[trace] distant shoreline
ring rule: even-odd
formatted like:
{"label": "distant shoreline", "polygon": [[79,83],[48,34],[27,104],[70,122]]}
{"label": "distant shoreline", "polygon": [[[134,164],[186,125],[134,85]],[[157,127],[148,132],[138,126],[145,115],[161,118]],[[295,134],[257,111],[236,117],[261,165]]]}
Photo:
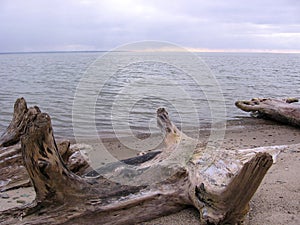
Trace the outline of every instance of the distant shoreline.
{"label": "distant shoreline", "polygon": [[84,50],[82,51],[32,51],[32,52],[30,51],[26,52],[28,51],[20,52],[0,52],[0,55],[19,54],[48,54],[65,53],[98,53],[115,52],[131,52],[129,51],[116,51],[106,50],[92,51]]}
{"label": "distant shoreline", "polygon": [[[98,53],[117,52],[136,52],[134,51],[124,51],[104,50],[83,50],[65,51],[61,50],[63,51],[26,51],[6,52],[0,52],[0,55],[20,54],[48,54],[67,53]],[[273,51],[268,52],[256,51],[258,52],[252,51],[223,51],[215,51],[211,50],[213,51],[190,51],[191,53],[204,54],[280,54],[295,55],[299,54],[300,56],[300,52],[271,52]],[[171,51],[168,53],[175,53],[177,52]],[[189,51],[188,48],[187,51]]]}

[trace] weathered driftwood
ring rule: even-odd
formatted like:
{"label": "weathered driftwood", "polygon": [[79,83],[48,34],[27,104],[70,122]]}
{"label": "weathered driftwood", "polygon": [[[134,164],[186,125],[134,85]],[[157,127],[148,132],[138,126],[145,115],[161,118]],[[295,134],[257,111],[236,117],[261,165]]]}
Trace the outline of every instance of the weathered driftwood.
{"label": "weathered driftwood", "polygon": [[249,101],[238,101],[234,104],[242,110],[248,112],[252,112],[252,115],[258,117],[262,118],[271,119],[283,123],[292,125],[300,128],[300,104],[292,104],[290,103],[298,102],[298,98],[290,98],[282,100],[265,98],[256,98]]}
{"label": "weathered driftwood", "polygon": [[[0,147],[10,146],[19,142],[22,131],[24,130],[27,118],[25,118],[25,114],[29,114],[26,102],[24,98],[20,98],[16,100],[14,107],[14,112],[12,120],[10,124],[6,130],[5,133],[2,134],[0,138]],[[32,108],[30,113],[33,114],[39,113],[37,108]]]}
{"label": "weathered driftwood", "polygon": [[[28,124],[29,118],[33,117],[41,112],[37,106],[28,109],[26,102],[23,97],[15,101],[13,117],[11,122],[5,132],[1,135],[0,140],[0,191],[4,191],[16,188],[30,186],[31,184],[30,179],[23,162],[21,151],[21,145],[19,144],[20,138],[23,133],[25,128]],[[73,145],[70,149],[70,142],[66,140],[60,142],[57,147],[58,147],[58,151],[67,167],[73,172],[77,174],[81,175],[91,170],[88,163],[80,153],[80,149],[77,145]]]}
{"label": "weathered driftwood", "polygon": [[[36,106],[28,109],[24,98],[19,98],[15,103],[13,117],[11,122],[5,132],[1,135],[0,140],[1,145],[0,150],[0,192],[23,187],[31,186],[30,178],[24,165],[21,150],[21,145],[18,143],[28,121],[29,113],[34,114],[41,111]],[[79,144],[74,144],[70,145],[70,141],[66,140],[59,142],[57,146],[59,154],[69,170],[78,175],[82,175],[92,170],[90,166],[89,167],[88,161],[84,158],[83,153],[90,146]],[[152,158],[160,152],[153,152],[146,155],[125,160],[120,161],[132,165],[139,164]]]}
{"label": "weathered driftwood", "polygon": [[[18,188],[31,186],[30,178],[24,164],[21,152],[21,144],[16,144],[11,146],[0,148],[0,192]],[[57,145],[58,151],[67,167],[74,173],[78,175],[82,175],[90,171],[91,168],[81,152],[81,147],[75,144],[70,146],[70,142],[66,140],[61,142]]]}
{"label": "weathered driftwood", "polygon": [[248,203],[261,182],[267,171],[273,163],[272,156],[266,152],[223,151],[216,149],[208,148],[180,132],[169,119],[167,112],[163,109],[159,109],[157,113],[158,124],[162,129],[166,146],[160,153],[151,160],[130,168],[125,163],[112,163],[92,172],[87,176],[81,177],[71,172],[65,165],[58,151],[53,134],[50,117],[46,114],[39,112],[27,122],[21,140],[21,145],[23,160],[36,192],[36,199],[32,204],[3,211],[0,215],[0,224],[132,224],[144,221],[175,212],[189,205],[195,206],[200,211],[200,223],[205,224],[237,224],[241,222],[248,210]]}

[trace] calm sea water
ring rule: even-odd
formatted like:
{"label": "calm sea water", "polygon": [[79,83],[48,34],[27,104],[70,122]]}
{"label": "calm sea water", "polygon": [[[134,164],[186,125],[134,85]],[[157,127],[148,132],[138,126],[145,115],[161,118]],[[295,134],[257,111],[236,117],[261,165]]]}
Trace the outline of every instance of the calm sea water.
{"label": "calm sea water", "polygon": [[[135,132],[149,132],[156,126],[155,117],[157,108],[163,106],[167,108],[176,124],[182,127],[209,126],[215,118],[219,120],[236,119],[247,114],[235,108],[234,101],[241,99],[249,99],[255,97],[272,97],[276,98],[291,97],[299,97],[300,73],[300,54],[251,54],[205,53],[187,57],[179,53],[146,53],[118,52],[110,53],[103,58],[104,53],[83,53],[52,53],[0,54],[0,132],[4,131],[11,119],[15,100],[19,97],[23,97],[27,100],[28,106],[38,105],[43,112],[47,112],[51,116],[56,136],[65,137],[73,137],[74,118],[78,127],[83,129],[88,136],[90,122],[95,123],[97,132],[109,134],[116,130],[129,130]],[[220,98],[220,92],[224,99],[226,107],[226,115],[220,114],[214,114],[214,110],[222,109],[222,102]],[[93,110],[84,103],[93,102]],[[74,109],[74,104],[78,110]]]}

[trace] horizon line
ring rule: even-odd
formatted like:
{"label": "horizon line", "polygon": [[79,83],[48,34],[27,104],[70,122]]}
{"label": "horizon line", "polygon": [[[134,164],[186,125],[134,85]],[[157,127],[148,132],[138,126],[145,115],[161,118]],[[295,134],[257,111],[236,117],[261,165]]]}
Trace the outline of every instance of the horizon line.
{"label": "horizon line", "polygon": [[95,53],[100,52],[98,53],[105,52],[183,52],[184,50],[195,53],[265,53],[286,54],[300,54],[300,50],[274,49],[216,49],[200,48],[184,47],[178,51],[178,48],[148,48],[137,50],[121,50],[117,51],[113,50],[52,50],[30,51],[6,51],[0,52],[0,54],[29,54],[50,53]]}
{"label": "horizon line", "polygon": [[208,51],[212,53],[214,52],[219,53],[274,53],[291,54],[299,54],[300,52],[300,50],[294,49],[293,50],[287,49],[209,49],[187,48],[189,51],[194,52],[206,52]]}
{"label": "horizon line", "polygon": [[49,53],[85,53],[83,52],[87,53],[106,52],[125,52],[127,51],[122,51],[104,50],[42,50],[40,51],[5,51],[1,52],[0,50],[0,54],[32,54]]}

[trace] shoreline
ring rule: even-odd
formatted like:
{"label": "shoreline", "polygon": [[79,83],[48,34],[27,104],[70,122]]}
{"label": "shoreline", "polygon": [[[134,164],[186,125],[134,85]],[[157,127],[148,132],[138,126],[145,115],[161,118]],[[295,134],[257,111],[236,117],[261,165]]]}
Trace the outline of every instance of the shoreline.
{"label": "shoreline", "polygon": [[[230,149],[232,150],[253,148],[262,146],[291,145],[291,147],[279,155],[276,164],[273,165],[266,175],[261,185],[250,202],[251,209],[248,218],[250,225],[266,224],[271,225],[275,224],[280,225],[293,225],[300,224],[300,173],[298,172],[300,161],[300,147],[297,147],[300,142],[300,134],[299,129],[285,125],[270,121],[248,117],[235,120],[231,120],[227,121],[226,133],[221,148]],[[22,188],[0,193],[0,211],[16,206],[20,206],[24,204],[29,203],[34,199],[35,195],[32,187],[27,188]],[[167,225],[179,225],[184,224],[197,225],[201,224],[198,220],[199,214],[194,208],[188,208],[177,213],[139,224],[150,225],[158,224]],[[115,158],[119,159],[123,159],[135,156],[141,152],[137,150],[131,149],[122,142],[124,141],[109,137],[102,140],[104,145]],[[209,129],[199,129],[199,136],[205,141],[209,136]],[[97,147],[97,143],[90,142],[86,144],[91,144]],[[124,137],[125,143],[128,143],[128,137]],[[143,148],[143,146],[135,146],[136,149]],[[144,137],[147,138],[146,133]]]}

